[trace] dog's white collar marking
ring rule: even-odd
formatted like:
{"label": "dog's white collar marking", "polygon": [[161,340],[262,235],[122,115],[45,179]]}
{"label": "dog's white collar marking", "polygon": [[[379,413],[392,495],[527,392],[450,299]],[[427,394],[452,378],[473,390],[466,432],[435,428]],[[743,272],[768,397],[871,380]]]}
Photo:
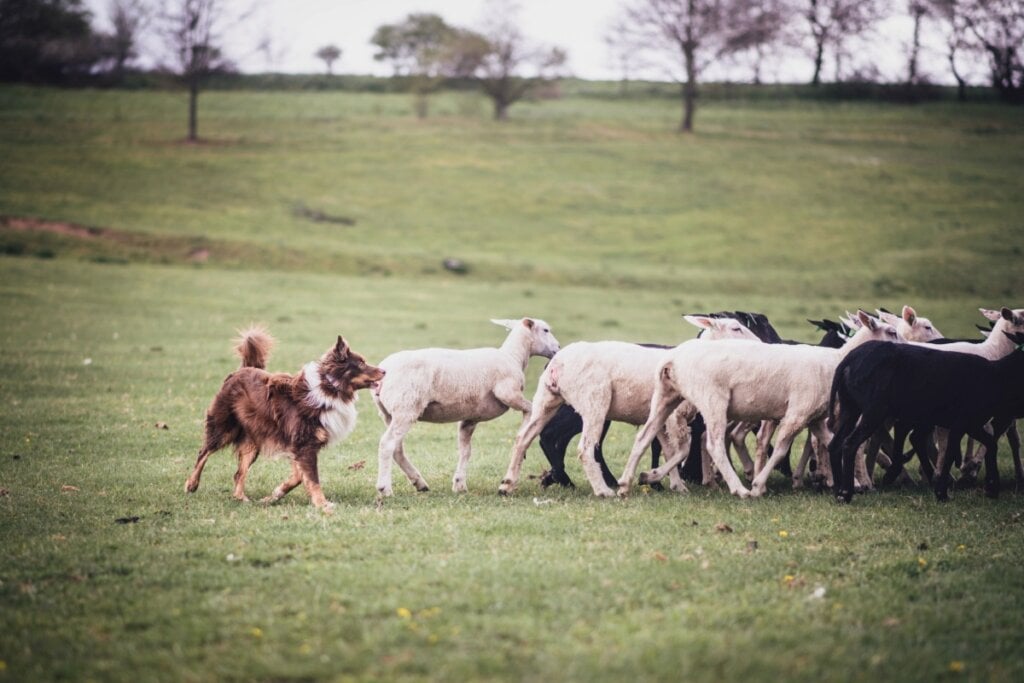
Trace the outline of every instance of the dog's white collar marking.
{"label": "dog's white collar marking", "polygon": [[303,375],[309,387],[309,392],[306,398],[307,404],[311,407],[321,411],[320,418],[321,425],[328,431],[328,443],[332,444],[345,439],[355,427],[357,415],[355,404],[355,396],[351,402],[325,394],[321,387],[322,378],[316,361],[312,361],[304,366]]}

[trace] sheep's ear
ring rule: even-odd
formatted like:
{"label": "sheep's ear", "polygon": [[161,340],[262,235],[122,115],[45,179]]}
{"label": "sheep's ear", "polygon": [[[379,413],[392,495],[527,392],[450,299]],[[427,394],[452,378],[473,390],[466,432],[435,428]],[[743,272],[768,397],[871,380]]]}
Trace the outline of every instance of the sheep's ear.
{"label": "sheep's ear", "polygon": [[683,317],[686,321],[695,326],[702,329],[712,329],[715,324],[714,320],[706,316],[684,315]]}
{"label": "sheep's ear", "polygon": [[520,320],[500,319],[491,319],[490,321],[494,324],[503,327],[508,330],[512,330],[516,325],[520,323]]}
{"label": "sheep's ear", "polygon": [[878,330],[878,321],[863,310],[858,310],[857,315],[857,320],[865,327],[866,327],[872,331]]}
{"label": "sheep's ear", "polygon": [[528,329],[532,329],[533,328],[535,324],[533,319],[528,318],[524,318],[522,321],[522,325]]}
{"label": "sheep's ear", "polygon": [[1006,307],[1003,307],[1000,312],[1002,318],[1012,323],[1014,322],[1015,316],[1013,310]]}
{"label": "sheep's ear", "polygon": [[877,309],[878,316],[882,321],[887,323],[891,325],[895,325],[899,322],[900,318],[889,312],[882,309]]}
{"label": "sheep's ear", "polygon": [[979,310],[984,317],[993,322],[999,321],[1001,315],[1000,311],[989,309],[979,308]]}
{"label": "sheep's ear", "polygon": [[902,310],[902,319],[912,326],[915,322],[917,317],[916,311],[912,307],[905,305]]}

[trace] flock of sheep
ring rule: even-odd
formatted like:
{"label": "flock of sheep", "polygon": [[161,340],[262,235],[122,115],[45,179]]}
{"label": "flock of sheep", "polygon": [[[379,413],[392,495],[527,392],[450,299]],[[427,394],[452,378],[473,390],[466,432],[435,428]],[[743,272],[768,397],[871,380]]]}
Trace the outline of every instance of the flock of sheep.
{"label": "flock of sheep", "polygon": [[[580,432],[579,457],[595,496],[628,495],[642,454],[655,442],[665,457],[663,465],[641,473],[638,481],[653,484],[668,476],[671,490],[687,490],[680,469],[692,453],[703,461],[703,483],[721,481],[738,497],[763,496],[769,475],[780,462],[787,464],[790,445],[804,428],[810,433],[793,478],[796,487],[812,459],[820,482],[833,487],[839,500],[849,502],[854,491],[871,489],[875,462],[887,468],[885,482],[909,477],[902,466],[915,451],[940,501],[946,499],[951,465],[957,460],[965,479],[973,477],[983,457],[986,465],[986,493],[997,496],[996,440],[1006,431],[1012,447],[1018,486],[1024,480],[1014,419],[1024,416],[1024,309],[980,310],[993,324],[982,340],[947,341],[929,321],[905,306],[901,316],[860,312],[841,323],[821,324],[829,330],[820,346],[782,341],[763,315],[743,313],[684,316],[703,330],[699,337],[673,348],[612,341],[576,342],[561,349],[548,324],[541,319],[494,320],[510,331],[501,347],[466,350],[426,349],[397,352],[379,364],[388,373],[373,398],[388,428],[380,439],[378,492],[392,494],[391,465],[395,461],[418,491],[427,490],[427,482],[405,454],[402,441],[416,421],[457,422],[459,458],[451,488],[465,492],[474,428],[512,408],[524,414],[499,493],[514,491],[528,447],[539,436],[553,468],[544,482],[570,483],[561,461],[568,440]],[[623,474],[615,481],[599,453],[610,420],[640,426]],[[525,370],[531,356],[550,357],[531,404],[524,398]],[[729,444],[736,450],[751,485],[746,486],[730,462]],[[757,430],[757,457],[751,460],[743,439]],[[976,452],[960,453],[965,434],[981,444]],[[914,450],[904,455],[903,446],[908,434]],[[703,419],[704,443],[695,428]]]}

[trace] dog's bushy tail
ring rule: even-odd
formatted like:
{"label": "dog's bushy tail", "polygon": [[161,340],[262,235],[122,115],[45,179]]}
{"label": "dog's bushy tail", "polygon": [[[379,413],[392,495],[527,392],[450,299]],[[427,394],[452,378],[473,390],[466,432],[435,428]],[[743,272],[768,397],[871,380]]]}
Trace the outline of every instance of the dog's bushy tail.
{"label": "dog's bushy tail", "polygon": [[266,329],[258,325],[253,325],[246,329],[240,331],[235,348],[237,354],[241,359],[241,367],[251,367],[261,369],[265,369],[269,357],[275,341]]}

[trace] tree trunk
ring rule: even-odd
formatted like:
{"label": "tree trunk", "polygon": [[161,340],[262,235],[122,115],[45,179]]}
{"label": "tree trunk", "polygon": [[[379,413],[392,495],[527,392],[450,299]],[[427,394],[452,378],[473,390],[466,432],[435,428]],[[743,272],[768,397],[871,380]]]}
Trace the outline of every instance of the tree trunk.
{"label": "tree trunk", "polygon": [[193,142],[198,141],[197,126],[197,108],[199,92],[199,86],[198,79],[194,77],[189,81],[189,111],[188,134],[188,141]]}
{"label": "tree trunk", "polygon": [[821,81],[821,72],[823,67],[824,49],[824,41],[820,40],[816,42],[816,48],[814,60],[814,70],[811,82],[811,86],[816,87],[820,85]]}
{"label": "tree trunk", "polygon": [[951,50],[948,55],[948,59],[951,69],[952,74],[957,82],[957,97],[959,102],[965,102],[967,98],[966,95],[966,83],[960,74],[956,66],[955,57],[955,50]]}
{"label": "tree trunk", "polygon": [[908,85],[913,86],[917,84],[918,78],[918,61],[921,45],[920,38],[920,34],[923,12],[915,10],[913,17],[914,21],[913,36],[910,56],[908,66]]}
{"label": "tree trunk", "polygon": [[502,98],[494,98],[494,121],[503,121],[508,119],[508,104]]}

